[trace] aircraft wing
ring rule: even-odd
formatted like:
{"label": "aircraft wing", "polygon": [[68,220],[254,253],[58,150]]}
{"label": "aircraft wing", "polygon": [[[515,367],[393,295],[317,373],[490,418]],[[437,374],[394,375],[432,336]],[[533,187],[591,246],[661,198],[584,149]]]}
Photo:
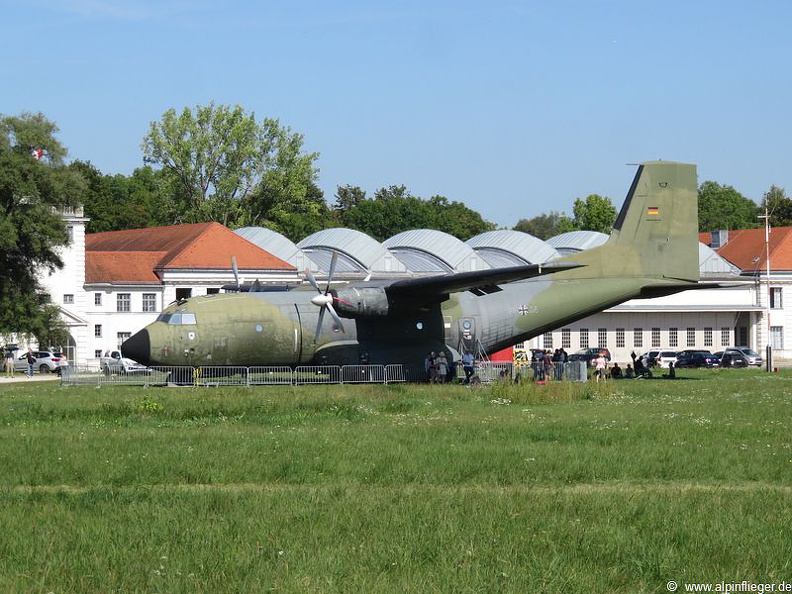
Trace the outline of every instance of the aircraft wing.
{"label": "aircraft wing", "polygon": [[385,290],[389,297],[397,299],[408,298],[424,302],[428,302],[455,292],[468,290],[478,295],[488,294],[501,290],[497,284],[507,283],[581,267],[585,265],[571,262],[550,262],[546,263],[490,269],[435,276],[423,277],[397,281],[387,286]]}

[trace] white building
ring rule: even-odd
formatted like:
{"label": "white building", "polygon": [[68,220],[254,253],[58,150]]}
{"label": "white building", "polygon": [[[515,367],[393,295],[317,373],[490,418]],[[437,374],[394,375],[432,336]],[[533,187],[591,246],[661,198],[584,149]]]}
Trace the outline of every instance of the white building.
{"label": "white building", "polygon": [[223,285],[235,283],[231,260],[236,259],[241,283],[257,280],[266,284],[295,284],[301,282],[295,267],[256,246],[218,223],[205,223],[92,234],[85,235],[85,219],[79,211],[64,214],[72,241],[62,252],[64,268],[41,279],[53,302],[59,305],[70,335],[68,345],[62,345],[73,363],[90,364],[106,350],[116,348],[127,338],[155,320],[164,307],[177,299],[219,292]]}

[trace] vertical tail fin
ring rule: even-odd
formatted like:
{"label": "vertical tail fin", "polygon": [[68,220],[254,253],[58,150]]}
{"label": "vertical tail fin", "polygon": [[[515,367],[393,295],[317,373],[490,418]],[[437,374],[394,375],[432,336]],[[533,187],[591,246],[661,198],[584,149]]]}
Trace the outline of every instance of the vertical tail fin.
{"label": "vertical tail fin", "polygon": [[637,251],[643,268],[643,275],[695,281],[699,279],[698,241],[697,176],[696,165],[661,161],[641,163],[607,244],[630,245]]}
{"label": "vertical tail fin", "polygon": [[[696,165],[662,161],[642,163],[639,167],[610,237],[606,243],[598,247],[567,258],[589,265],[588,273],[603,276],[631,276],[696,282],[699,278],[697,186]],[[581,270],[580,275],[587,274]]]}

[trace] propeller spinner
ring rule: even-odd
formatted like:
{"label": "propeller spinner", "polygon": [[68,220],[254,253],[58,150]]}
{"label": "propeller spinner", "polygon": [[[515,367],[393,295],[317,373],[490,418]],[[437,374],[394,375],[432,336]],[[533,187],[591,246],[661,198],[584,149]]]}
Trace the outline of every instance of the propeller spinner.
{"label": "propeller spinner", "polygon": [[320,308],[318,322],[315,337],[315,341],[319,338],[323,321],[324,312],[328,311],[339,329],[344,333],[344,328],[341,319],[338,315],[333,307],[334,296],[330,293],[330,288],[338,256],[337,252],[333,252],[329,269],[326,289],[322,291],[312,273],[307,268],[305,271],[306,276],[310,284],[317,290],[318,294],[311,299],[312,303]]}

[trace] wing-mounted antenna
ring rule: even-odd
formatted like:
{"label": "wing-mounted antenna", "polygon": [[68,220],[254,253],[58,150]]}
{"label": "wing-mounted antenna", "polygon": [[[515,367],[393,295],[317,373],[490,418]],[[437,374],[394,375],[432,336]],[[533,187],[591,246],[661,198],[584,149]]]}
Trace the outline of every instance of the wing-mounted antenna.
{"label": "wing-mounted antenna", "polygon": [[318,294],[311,299],[312,303],[320,308],[318,322],[315,337],[315,341],[319,338],[323,321],[324,311],[329,311],[332,318],[339,329],[344,333],[344,328],[341,319],[336,312],[332,305],[334,297],[330,292],[330,287],[333,277],[338,256],[337,252],[333,252],[329,269],[326,287],[323,293],[315,278],[309,269],[305,270],[306,277],[311,285],[317,290]]}

